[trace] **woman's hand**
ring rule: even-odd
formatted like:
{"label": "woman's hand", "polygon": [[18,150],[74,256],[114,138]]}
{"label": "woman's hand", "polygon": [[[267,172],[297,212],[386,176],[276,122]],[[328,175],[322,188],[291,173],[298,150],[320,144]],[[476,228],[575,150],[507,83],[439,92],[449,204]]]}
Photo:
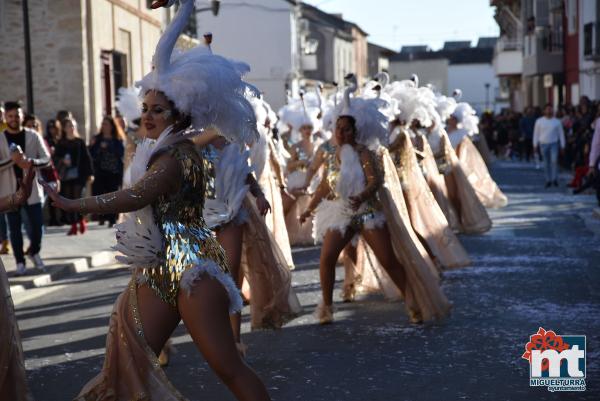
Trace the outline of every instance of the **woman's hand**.
{"label": "woman's hand", "polygon": [[40,181],[45,191],[49,197],[52,201],[52,206],[61,209],[65,211],[75,211],[76,207],[76,202],[77,201],[65,198],[58,194],[56,190],[46,182]]}
{"label": "woman's hand", "polygon": [[15,206],[19,206],[25,203],[31,194],[33,183],[34,178],[36,173],[33,167],[33,161],[28,161],[26,167],[27,172],[24,179],[25,180],[19,180],[18,185],[19,188],[16,192],[14,196],[14,202]]}
{"label": "woman's hand", "polygon": [[306,210],[299,216],[299,220],[300,224],[304,224],[308,218],[312,215],[312,211],[308,210]]}
{"label": "woman's hand", "polygon": [[31,164],[29,159],[25,156],[23,152],[19,151],[16,151],[11,153],[11,158],[14,163],[19,167],[24,170],[28,168]]}
{"label": "woman's hand", "polygon": [[271,207],[269,203],[266,199],[264,194],[260,194],[256,199],[256,205],[258,209],[261,216],[265,216],[270,210],[271,212]]}
{"label": "woman's hand", "polygon": [[170,2],[167,0],[155,0],[151,5],[151,9],[157,9],[161,7],[165,7]]}
{"label": "woman's hand", "polygon": [[280,191],[282,198],[287,199],[296,200],[296,197],[290,193],[286,187],[281,187]]}
{"label": "woman's hand", "polygon": [[363,202],[362,196],[360,195],[354,195],[356,196],[351,196],[348,198],[350,202],[349,202],[351,207],[354,211],[358,210],[361,205]]}

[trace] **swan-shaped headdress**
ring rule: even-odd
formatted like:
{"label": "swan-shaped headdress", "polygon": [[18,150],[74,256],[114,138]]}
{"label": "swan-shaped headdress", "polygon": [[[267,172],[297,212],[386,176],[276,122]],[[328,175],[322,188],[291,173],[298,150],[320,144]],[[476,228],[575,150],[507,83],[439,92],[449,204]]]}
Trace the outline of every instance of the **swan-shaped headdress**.
{"label": "swan-shaped headdress", "polygon": [[[201,130],[211,126],[230,141],[241,143],[251,143],[257,138],[255,113],[245,96],[248,91],[257,93],[256,89],[242,80],[243,75],[249,72],[250,68],[247,64],[230,60],[212,53],[208,46],[200,46],[184,51],[174,51],[175,44],[194,9],[194,0],[179,0],[181,5],[176,15],[159,40],[153,59],[153,70],[135,84],[140,88],[142,96],[150,90],[162,91],[179,111],[191,116],[193,129]],[[174,5],[177,0],[170,0],[166,7]]]}
{"label": "swan-shaped headdress", "polygon": [[345,116],[351,116],[355,119],[356,123],[357,134],[356,141],[370,148],[375,148],[380,145],[387,145],[388,141],[388,119],[380,110],[387,104],[384,100],[377,98],[350,97],[358,88],[356,75],[350,74],[345,78],[350,85],[345,89],[342,103],[337,106],[336,119]]}

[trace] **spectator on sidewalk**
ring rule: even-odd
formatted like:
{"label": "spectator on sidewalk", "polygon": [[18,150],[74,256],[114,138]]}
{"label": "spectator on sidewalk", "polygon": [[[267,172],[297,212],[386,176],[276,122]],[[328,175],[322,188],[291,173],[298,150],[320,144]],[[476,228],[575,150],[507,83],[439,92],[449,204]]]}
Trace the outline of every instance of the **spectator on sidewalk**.
{"label": "spectator on sidewalk", "polygon": [[71,111],[67,110],[59,110],[56,115],[55,119],[59,121],[62,127],[66,121],[67,120],[74,120],[74,117]]}
{"label": "spectator on sidewalk", "polygon": [[519,124],[520,132],[521,154],[521,158],[525,157],[524,158],[527,163],[533,158],[533,141],[534,129],[537,118],[536,119],[534,107],[528,106],[525,110],[525,114],[521,118]]}
{"label": "spectator on sidewalk", "polygon": [[[56,146],[55,157],[58,161],[57,167],[61,183],[61,194],[65,197],[71,199],[78,199],[82,197],[83,190],[89,181],[93,181],[93,169],[91,157],[85,142],[81,139],[77,129],[77,125],[74,119],[65,119],[63,124],[63,130],[62,137]],[[86,223],[84,217],[76,212],[65,212],[65,221],[72,226],[66,235],[77,235],[78,231],[83,235],[86,231]]]}
{"label": "spectator on sidewalk", "polygon": [[[8,236],[8,230],[6,221],[6,217],[4,213],[0,213],[0,255],[8,254],[10,250]],[[6,125],[4,117],[4,108],[1,102],[0,105],[0,134],[6,129]]]}
{"label": "spectator on sidewalk", "polygon": [[[55,156],[56,147],[62,135],[62,128],[58,119],[50,119],[46,124],[46,129],[44,138],[49,149],[54,166],[56,166],[58,162]],[[48,208],[49,218],[48,226],[59,226],[63,225],[62,216],[62,211],[52,206],[51,202],[48,202],[46,206]]]}
{"label": "spectator on sidewalk", "polygon": [[42,124],[41,122],[35,115],[31,114],[26,114],[23,120],[23,126],[32,130],[36,132],[41,136],[43,137]]}
{"label": "spectator on sidewalk", "polygon": [[0,132],[3,132],[6,128],[5,114],[5,110],[3,105],[4,104],[0,103]]}
{"label": "spectator on sidewalk", "polygon": [[[94,169],[93,195],[100,195],[111,192],[117,191],[121,186],[123,178],[123,163],[125,144],[124,146],[125,136],[123,130],[113,117],[109,116],[105,116],[102,122],[100,132],[93,139],[90,148],[90,153],[93,161]],[[109,227],[113,227],[117,220],[118,215],[113,214],[99,216],[99,222],[101,226],[108,220]]]}
{"label": "spectator on sidewalk", "polygon": [[[598,201],[598,205],[600,208],[600,118],[597,118],[590,148],[589,159],[589,165],[588,176],[590,180],[592,180],[594,186],[596,190],[596,196]],[[600,105],[598,108],[598,114],[600,114]]]}
{"label": "spectator on sidewalk", "polygon": [[558,159],[559,153],[565,148],[565,137],[563,127],[561,121],[554,116],[554,110],[552,104],[546,104],[544,108],[544,115],[537,119],[534,128],[533,144],[535,153],[540,149],[544,160],[546,179],[546,189],[552,185],[558,187]]}
{"label": "spectator on sidewalk", "polygon": [[[50,155],[41,138],[36,132],[23,127],[23,111],[21,105],[17,102],[6,102],[5,109],[7,127],[0,136],[0,196],[7,196],[17,191],[17,181],[24,178],[24,171],[32,161],[35,168],[46,167],[50,161]],[[21,208],[27,215],[30,223],[31,235],[30,251],[27,256],[31,259],[38,270],[45,270],[44,264],[39,254],[42,242],[42,230],[43,220],[42,205],[44,197],[42,186],[36,182],[26,205],[22,206],[18,209],[7,214],[13,252],[17,263],[17,274],[21,275],[26,273],[25,257],[23,248]]]}
{"label": "spectator on sidewalk", "polygon": [[4,213],[0,213],[0,255],[5,255],[9,253],[10,251],[8,232],[8,229],[6,221],[6,217]]}

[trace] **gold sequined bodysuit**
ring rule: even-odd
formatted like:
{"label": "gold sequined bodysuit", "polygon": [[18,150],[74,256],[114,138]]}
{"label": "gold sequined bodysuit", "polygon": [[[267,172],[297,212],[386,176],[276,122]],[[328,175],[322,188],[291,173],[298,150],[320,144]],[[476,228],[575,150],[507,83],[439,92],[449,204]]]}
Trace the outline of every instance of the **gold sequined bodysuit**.
{"label": "gold sequined bodysuit", "polygon": [[201,266],[207,263],[216,264],[223,274],[229,274],[225,253],[210,230],[206,227],[202,214],[204,202],[205,185],[203,161],[191,143],[186,142],[166,150],[180,163],[182,180],[179,189],[176,193],[161,195],[153,206],[155,221],[163,233],[165,242],[164,261],[158,269],[146,269],[141,273],[146,278],[148,285],[156,291],[160,298],[175,307],[182,277],[187,269],[197,266]]}
{"label": "gold sequined bodysuit", "polygon": [[[382,215],[381,210],[381,206],[375,192],[371,197],[364,201],[358,211],[352,213],[350,222],[350,226],[353,230],[358,231],[364,227],[368,223],[380,219]],[[327,179],[331,192],[327,199],[330,200],[342,200],[342,196],[337,189],[337,185],[340,175],[340,171],[341,163],[336,156],[336,147],[332,145],[328,145],[326,156]],[[373,160],[365,163],[360,163],[363,168],[363,174],[367,164],[374,163],[373,167],[378,174],[381,170],[376,164],[376,160]],[[368,182],[368,177],[366,177]]]}

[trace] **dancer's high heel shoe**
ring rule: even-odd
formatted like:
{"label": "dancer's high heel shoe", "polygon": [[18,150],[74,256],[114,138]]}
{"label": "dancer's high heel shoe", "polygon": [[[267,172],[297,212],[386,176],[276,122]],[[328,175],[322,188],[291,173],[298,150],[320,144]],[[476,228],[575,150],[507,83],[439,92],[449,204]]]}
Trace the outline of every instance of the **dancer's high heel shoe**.
{"label": "dancer's high heel shoe", "polygon": [[170,358],[171,351],[173,350],[172,341],[168,340],[161,351],[161,352],[158,358],[159,363],[161,367],[163,367],[168,366]]}
{"label": "dancer's high heel shoe", "polygon": [[423,320],[421,312],[413,308],[407,308],[408,313],[410,322],[413,324],[422,324]]}
{"label": "dancer's high heel shoe", "polygon": [[1,244],[0,251],[0,255],[5,255],[9,253],[10,251],[10,244],[8,240],[3,240]]}
{"label": "dancer's high heel shoe", "polygon": [[70,236],[77,235],[77,224],[75,223],[73,224],[72,224],[70,229],[67,234],[67,236]]}
{"label": "dancer's high heel shoe", "polygon": [[351,284],[345,285],[343,289],[341,294],[343,302],[346,303],[350,303],[355,301],[356,292],[356,288],[354,284],[352,282]]}
{"label": "dancer's high heel shoe", "polygon": [[334,310],[332,305],[325,305],[325,304],[321,302],[317,307],[315,311],[315,317],[319,320],[319,324],[323,325],[330,324],[333,322],[333,314]]}

